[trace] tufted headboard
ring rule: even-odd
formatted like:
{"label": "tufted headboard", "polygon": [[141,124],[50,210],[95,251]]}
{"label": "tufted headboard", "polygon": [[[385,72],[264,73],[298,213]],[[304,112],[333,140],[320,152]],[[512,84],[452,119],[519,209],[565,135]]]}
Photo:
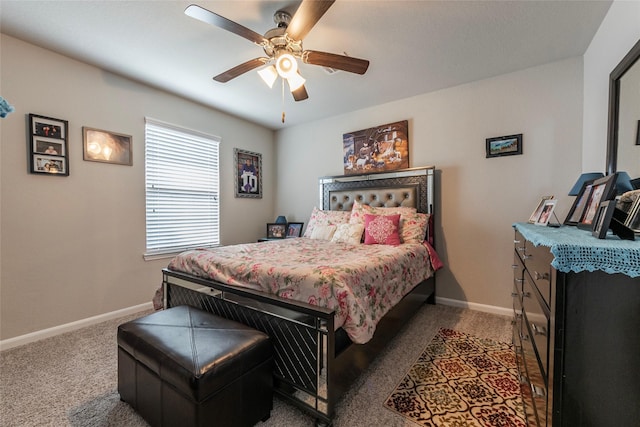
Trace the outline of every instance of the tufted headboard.
{"label": "tufted headboard", "polygon": [[376,207],[388,207],[405,206],[417,208],[418,212],[427,213],[434,213],[434,179],[435,167],[427,167],[406,169],[392,172],[363,175],[352,175],[325,177],[319,178],[320,206],[325,210],[351,210],[354,201]]}

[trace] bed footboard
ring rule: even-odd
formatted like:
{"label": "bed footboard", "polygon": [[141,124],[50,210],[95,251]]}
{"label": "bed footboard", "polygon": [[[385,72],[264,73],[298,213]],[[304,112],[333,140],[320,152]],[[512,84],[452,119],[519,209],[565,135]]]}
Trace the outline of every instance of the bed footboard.
{"label": "bed footboard", "polygon": [[330,386],[335,354],[334,311],[297,302],[266,297],[257,292],[232,287],[208,280],[195,278],[181,273],[163,270],[164,306],[167,308],[182,305],[190,305],[229,319],[237,321],[269,334],[274,344],[275,361],[274,376],[275,392],[314,416],[330,425],[337,397]]}
{"label": "bed footboard", "polygon": [[336,404],[352,383],[410,318],[425,302],[433,303],[435,291],[435,277],[430,278],[418,285],[379,322],[374,338],[365,344],[337,345],[334,327],[334,311],[300,302],[282,299],[248,289],[242,289],[164,269],[163,274],[164,304],[166,308],[182,305],[190,305],[229,319],[238,321],[268,334],[272,339],[275,355],[274,382],[275,390],[281,397],[312,415],[321,423],[331,425]]}

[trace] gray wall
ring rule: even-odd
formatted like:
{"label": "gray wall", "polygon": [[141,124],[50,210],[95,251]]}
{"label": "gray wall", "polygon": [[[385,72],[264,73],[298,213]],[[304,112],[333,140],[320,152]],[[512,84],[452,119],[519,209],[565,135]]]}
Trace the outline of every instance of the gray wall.
{"label": "gray wall", "polygon": [[[409,119],[410,163],[412,167],[434,165],[439,171],[436,220],[436,248],[446,267],[437,274],[437,297],[469,302],[475,309],[485,305],[509,308],[511,303],[513,233],[512,222],[526,221],[543,195],[554,194],[559,198],[558,215],[563,220],[571,202],[566,195],[580,170],[582,101],[582,59],[576,58],[402,100],[304,125],[277,131],[278,187],[287,190],[278,193],[276,209],[293,219],[306,222],[313,207],[318,204],[317,177],[342,174],[342,134],[404,119]],[[523,133],[523,155],[485,159],[485,138]]]}
{"label": "gray wall", "polygon": [[[484,305],[508,308],[511,274],[512,222],[526,220],[541,195],[554,193],[560,198],[558,215],[562,220],[572,201],[565,195],[580,170],[604,170],[607,122],[608,74],[639,37],[640,2],[615,1],[582,61],[576,58],[416,97],[284,130],[273,136],[271,131],[2,35],[0,54],[0,94],[13,103],[18,110],[0,121],[0,339],[6,339],[148,302],[167,260],[144,262],[144,196],[143,135],[144,115],[222,136],[222,234],[223,244],[251,241],[264,233],[264,224],[278,212],[293,221],[306,221],[317,200],[317,177],[342,173],[341,139],[344,132],[409,118],[412,166],[435,164],[439,168],[437,247],[448,267],[439,273],[438,297],[463,300],[480,309]],[[25,115],[30,112],[70,120],[70,177],[62,178],[27,174]],[[134,167],[107,165],[82,161],[82,125],[134,135]],[[231,167],[233,146],[263,153],[265,194],[262,200],[234,199]],[[484,159],[484,138],[518,132],[524,132],[524,155]]]}
{"label": "gray wall", "polygon": [[[1,121],[1,255],[0,260],[1,340],[149,302],[161,280],[160,270],[168,263],[167,259],[144,261],[142,255],[145,249],[144,120],[146,116],[221,137],[221,237],[224,244],[251,241],[264,234],[264,224],[273,220],[275,185],[274,136],[272,131],[40,48],[2,34],[1,45],[1,93],[17,110]],[[27,172],[26,117],[28,112],[69,121],[69,177],[34,175]],[[133,167],[84,161],[82,157],[82,125],[133,135]],[[234,146],[263,154],[264,180],[263,199],[235,199],[233,180],[233,150]]]}

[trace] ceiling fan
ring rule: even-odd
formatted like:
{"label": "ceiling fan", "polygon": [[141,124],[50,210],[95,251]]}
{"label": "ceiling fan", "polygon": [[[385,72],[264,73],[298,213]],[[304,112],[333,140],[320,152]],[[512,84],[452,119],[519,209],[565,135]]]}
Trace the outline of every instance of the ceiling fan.
{"label": "ceiling fan", "polygon": [[264,66],[258,73],[268,86],[272,87],[278,76],[286,80],[295,101],[307,100],[308,95],[304,85],[305,80],[300,74],[298,68],[298,59],[306,64],[322,66],[337,70],[341,70],[362,75],[367,71],[369,61],[348,56],[312,50],[304,50],[302,46],[303,39],[335,1],[303,0],[293,16],[282,10],[275,12],[274,19],[277,27],[267,31],[264,36],[235,22],[194,4],[188,6],[185,10],[186,15],[236,34],[262,47],[266,56],[252,59],[228,70],[214,77],[215,81],[225,83],[251,70]]}

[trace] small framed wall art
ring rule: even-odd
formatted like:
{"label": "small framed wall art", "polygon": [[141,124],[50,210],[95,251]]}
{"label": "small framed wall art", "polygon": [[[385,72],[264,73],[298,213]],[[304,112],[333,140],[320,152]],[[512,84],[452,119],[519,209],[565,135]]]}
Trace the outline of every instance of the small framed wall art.
{"label": "small framed wall art", "polygon": [[28,114],[29,126],[29,172],[35,174],[47,174],[59,176],[69,176],[68,147],[68,121],[32,114]]}
{"label": "small framed wall art", "polygon": [[523,134],[517,134],[515,135],[511,135],[486,139],[486,158],[505,156],[522,154]]}
{"label": "small framed wall art", "polygon": [[132,136],[119,133],[86,127],[83,127],[83,160],[132,166]]}
{"label": "small framed wall art", "polygon": [[240,198],[262,198],[262,169],[261,154],[234,148],[235,180],[235,197]]}

